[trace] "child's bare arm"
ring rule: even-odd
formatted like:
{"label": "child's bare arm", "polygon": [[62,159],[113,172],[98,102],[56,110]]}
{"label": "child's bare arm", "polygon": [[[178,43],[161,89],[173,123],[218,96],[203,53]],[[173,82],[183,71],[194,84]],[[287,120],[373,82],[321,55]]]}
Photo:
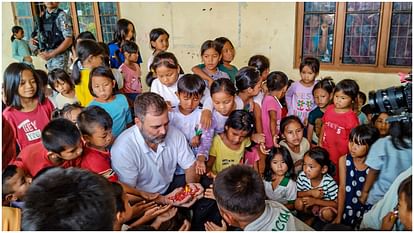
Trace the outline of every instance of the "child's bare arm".
{"label": "child's bare arm", "polygon": [[365,184],[363,186],[361,195],[359,199],[362,204],[365,204],[366,201],[370,190],[375,181],[376,181],[379,174],[379,170],[377,170],[370,168],[367,175]]}
{"label": "child's bare arm", "polygon": [[277,128],[277,118],[276,111],[272,110],[267,114],[269,114],[270,124],[270,129],[272,136],[273,139],[278,133]]}
{"label": "child's bare arm", "polygon": [[195,66],[191,69],[193,73],[198,75],[204,80],[208,81],[208,85],[211,86],[211,85],[214,80],[207,74],[203,71],[202,70],[197,64],[196,66]]}
{"label": "child's bare arm", "polygon": [[322,125],[321,130],[319,137],[318,146],[321,146],[323,141],[324,129],[324,127],[326,126]]}
{"label": "child's bare arm", "polygon": [[345,201],[346,191],[345,193],[346,177],[346,155],[345,155],[341,157],[340,157],[338,165],[339,171],[339,185],[337,202],[338,204],[337,216],[335,220],[334,219],[334,223],[339,224],[340,224],[344,211]]}
{"label": "child's bare arm", "polygon": [[308,141],[312,144],[312,138],[314,126],[313,124],[308,123],[307,132],[307,137]]}

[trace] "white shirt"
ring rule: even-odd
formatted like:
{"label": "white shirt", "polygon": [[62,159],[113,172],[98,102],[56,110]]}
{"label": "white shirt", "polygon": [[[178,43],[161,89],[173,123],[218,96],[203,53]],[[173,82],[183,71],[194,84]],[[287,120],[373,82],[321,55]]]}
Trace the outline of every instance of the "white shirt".
{"label": "white shirt", "polygon": [[119,176],[119,180],[141,190],[148,192],[154,192],[165,193],[169,185],[172,181],[177,164],[184,169],[188,169],[195,161],[194,155],[188,145],[186,138],[179,130],[172,126],[169,126],[166,138],[163,143],[158,144],[157,151],[153,151],[146,143],[137,125],[134,125],[123,132],[115,141],[111,149],[111,157],[112,167]]}
{"label": "white shirt", "polygon": [[169,112],[170,127],[171,125],[179,129],[185,136],[189,143],[191,140],[195,135],[195,128],[199,129],[200,128],[201,109],[198,108],[194,110],[194,111],[187,115],[182,114],[179,109],[178,107]]}
{"label": "white shirt", "polygon": [[264,182],[265,192],[268,199],[276,201],[282,204],[287,204],[292,201],[296,200],[297,196],[297,191],[296,182],[291,179],[284,177],[284,178],[278,186],[274,189],[273,189],[272,185],[272,181],[262,181]]}

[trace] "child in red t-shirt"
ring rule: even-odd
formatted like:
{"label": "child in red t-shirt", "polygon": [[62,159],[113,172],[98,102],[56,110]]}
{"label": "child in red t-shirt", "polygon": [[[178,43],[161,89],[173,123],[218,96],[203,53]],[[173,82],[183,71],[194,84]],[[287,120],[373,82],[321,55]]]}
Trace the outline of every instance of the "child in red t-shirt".
{"label": "child in red t-shirt", "polygon": [[[357,103],[357,97],[359,90],[359,86],[354,80],[348,79],[344,79],[337,84],[334,91],[334,95],[333,104],[327,107],[327,108],[322,119],[322,127],[319,140],[319,144],[329,152],[330,159],[337,168],[338,162],[340,157],[348,153],[348,141],[349,135],[352,129],[359,125],[359,121],[355,112],[353,112],[353,105]],[[338,181],[338,168],[334,179]]]}
{"label": "child in red t-shirt", "polygon": [[22,63],[13,63],[8,66],[4,72],[4,87],[6,108],[3,112],[3,116],[10,124],[20,150],[22,150],[29,145],[40,141],[41,136],[41,132],[46,125],[50,120],[54,107],[51,101],[46,98],[41,87],[42,87],[40,79],[31,67]]}

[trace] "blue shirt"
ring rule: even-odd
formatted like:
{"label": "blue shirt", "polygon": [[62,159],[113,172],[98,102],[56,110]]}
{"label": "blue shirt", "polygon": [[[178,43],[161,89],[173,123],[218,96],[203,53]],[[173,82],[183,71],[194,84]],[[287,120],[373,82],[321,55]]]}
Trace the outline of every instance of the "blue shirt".
{"label": "blue shirt", "polygon": [[[112,42],[108,44],[110,60],[111,68],[119,68],[124,61],[125,60],[124,55],[120,50],[118,43],[112,43]],[[142,58],[140,53],[138,50],[138,58],[137,63],[138,65],[142,63]],[[118,57],[116,56],[118,55]],[[117,52],[117,55],[116,54]]]}
{"label": "blue shirt", "polygon": [[120,135],[122,131],[126,129],[128,123],[132,122],[132,116],[127,100],[125,96],[121,94],[117,94],[112,102],[102,103],[95,100],[94,100],[88,105],[90,106],[94,105],[97,106],[102,107],[111,117],[113,121],[112,132],[115,138],[119,135]]}

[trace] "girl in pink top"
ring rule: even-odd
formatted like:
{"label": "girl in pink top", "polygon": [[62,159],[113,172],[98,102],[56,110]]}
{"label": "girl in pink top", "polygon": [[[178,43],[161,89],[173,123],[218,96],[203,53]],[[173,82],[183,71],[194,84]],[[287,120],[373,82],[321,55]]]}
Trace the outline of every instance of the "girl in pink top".
{"label": "girl in pink top", "polygon": [[307,126],[307,120],[309,112],[313,110],[314,106],[314,101],[312,93],[313,87],[315,84],[315,80],[319,73],[320,64],[318,59],[313,57],[305,57],[299,67],[301,79],[298,81],[296,81],[291,85],[286,94],[286,101],[288,109],[288,115],[294,115],[299,117],[304,125]]}
{"label": "girl in pink top", "polygon": [[288,78],[285,73],[279,71],[275,71],[270,73],[267,77],[266,81],[266,85],[268,90],[267,94],[264,98],[262,104],[262,119],[263,131],[265,135],[265,144],[267,149],[271,149],[274,145],[274,141],[276,141],[279,133],[281,116],[283,107],[279,101],[280,98],[283,98],[287,90]]}
{"label": "girl in pink top", "polygon": [[[340,157],[349,153],[348,146],[348,141],[349,135],[352,129],[359,125],[359,121],[357,116],[353,109],[353,105],[357,103],[357,95],[359,91],[359,86],[354,80],[348,79],[344,79],[337,84],[334,91],[334,98],[333,100],[334,104],[329,106],[326,110],[322,119],[322,127],[319,140],[319,144],[329,152],[330,160],[337,166]],[[335,177],[337,181],[337,171]]]}
{"label": "girl in pink top", "polygon": [[121,90],[125,95],[128,99],[128,103],[133,103],[135,99],[138,94],[142,93],[141,74],[141,69],[137,62],[139,56],[138,51],[139,51],[138,47],[136,43],[132,41],[125,41],[122,45],[122,51],[124,54],[125,59],[123,63],[119,68],[119,70],[122,74],[124,79],[124,86],[122,90]]}
{"label": "girl in pink top", "polygon": [[38,76],[36,76],[33,69],[29,66],[22,63],[13,63],[8,66],[4,72],[4,84],[5,100],[7,107],[3,112],[3,116],[10,124],[12,128],[18,145],[21,151],[26,146],[40,141],[41,137],[41,132],[45,126],[51,119],[51,114],[54,108],[53,104],[45,97],[41,87],[41,82]]}

